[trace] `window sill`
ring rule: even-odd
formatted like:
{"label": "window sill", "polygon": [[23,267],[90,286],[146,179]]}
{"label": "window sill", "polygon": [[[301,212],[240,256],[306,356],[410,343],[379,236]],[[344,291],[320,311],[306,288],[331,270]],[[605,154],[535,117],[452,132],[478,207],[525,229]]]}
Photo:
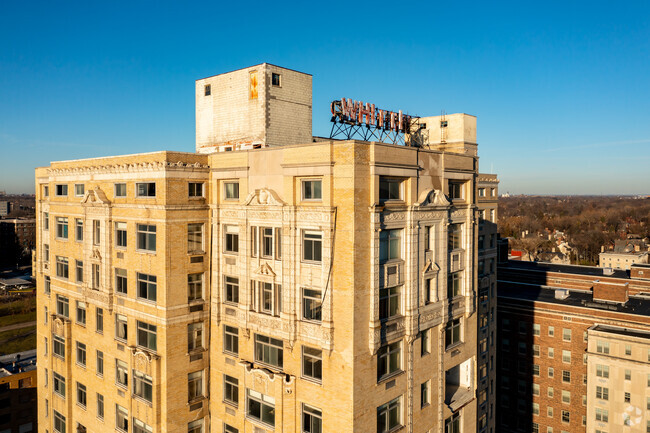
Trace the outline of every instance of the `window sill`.
{"label": "window sill", "polygon": [[195,250],[193,251],[188,251],[187,255],[205,255],[206,253],[205,251],[201,250]]}
{"label": "window sill", "polygon": [[201,395],[188,400],[187,405],[189,406],[203,401],[206,400],[206,396],[202,395]]}
{"label": "window sill", "polygon": [[[239,256],[239,251],[224,251],[223,253],[224,255],[233,256]],[[263,256],[262,258],[264,258]]]}
{"label": "window sill", "polygon": [[275,429],[275,425],[271,425],[266,423],[261,420],[252,417],[247,414],[246,413],[245,419],[251,422],[256,425],[260,426],[266,430],[267,429],[273,430]]}
{"label": "window sill", "polygon": [[322,325],[322,319],[311,319],[303,317],[301,319],[302,322],[317,325]]}
{"label": "window sill", "polygon": [[394,372],[393,372],[384,376],[383,376],[377,380],[377,385],[379,385],[404,373],[404,370],[399,370]]}
{"label": "window sill", "polygon": [[322,386],[322,379],[318,379],[307,376],[302,375],[301,378],[302,379],[306,381],[317,385]]}
{"label": "window sill", "polygon": [[149,406],[150,407],[154,406],[153,405],[151,401],[147,400],[144,398],[134,394],[132,394],[132,398],[145,404]]}
{"label": "window sill", "polygon": [[462,341],[458,342],[457,342],[445,347],[445,351],[447,352],[457,348],[465,343]]}
{"label": "window sill", "polygon": [[120,383],[117,382],[115,383],[117,387],[124,390],[128,390],[128,385],[127,385]]}
{"label": "window sill", "polygon": [[137,249],[136,249],[136,252],[142,254],[154,255],[156,254],[156,250]]}
{"label": "window sill", "polygon": [[226,405],[235,409],[238,409],[238,403],[225,400],[222,400],[222,402]]}

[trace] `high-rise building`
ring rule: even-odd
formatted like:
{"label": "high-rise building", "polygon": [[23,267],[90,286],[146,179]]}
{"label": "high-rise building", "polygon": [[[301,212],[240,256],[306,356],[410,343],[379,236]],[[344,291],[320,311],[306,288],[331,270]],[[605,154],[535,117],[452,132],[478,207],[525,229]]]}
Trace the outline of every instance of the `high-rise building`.
{"label": "high-rise building", "polygon": [[477,335],[478,347],[477,351],[478,379],[477,397],[478,401],[478,431],[495,431],[495,404],[497,392],[496,379],[496,367],[497,301],[496,289],[497,283],[497,240],[498,182],[497,175],[480,173],[477,182],[477,199],[479,230],[477,247],[478,255],[477,269],[478,281],[478,326]]}
{"label": "high-rise building", "polygon": [[632,265],[630,273],[622,270],[608,271],[594,267],[511,261],[498,268],[499,367],[497,373],[499,385],[497,432],[568,432],[572,433],[625,432],[650,432],[650,296],[650,265]]}
{"label": "high-rise building", "polygon": [[425,148],[365,141],[324,139],[311,137],[311,75],[265,64],[197,81],[197,153],[163,152],[58,162],[37,169],[37,231],[39,431],[203,432],[324,431],[389,432],[401,427],[410,432],[442,431],[449,433],[477,431],[477,389],[488,389],[477,383],[477,191],[476,118],[465,114],[422,118],[419,131],[447,129],[443,143],[431,139]]}

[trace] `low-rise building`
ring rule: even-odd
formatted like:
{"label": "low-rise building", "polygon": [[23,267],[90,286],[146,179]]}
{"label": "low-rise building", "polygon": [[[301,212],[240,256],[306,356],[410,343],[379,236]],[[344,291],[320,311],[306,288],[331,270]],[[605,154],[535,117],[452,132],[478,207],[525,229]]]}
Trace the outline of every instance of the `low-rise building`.
{"label": "low-rise building", "polygon": [[36,349],[27,351],[0,356],[0,433],[28,433],[37,431],[37,388]]}

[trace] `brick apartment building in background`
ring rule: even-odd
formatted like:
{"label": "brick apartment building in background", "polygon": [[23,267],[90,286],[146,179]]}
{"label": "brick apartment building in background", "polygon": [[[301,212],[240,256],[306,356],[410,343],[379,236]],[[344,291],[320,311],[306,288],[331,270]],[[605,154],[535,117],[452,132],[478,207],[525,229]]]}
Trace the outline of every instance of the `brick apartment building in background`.
{"label": "brick apartment building in background", "polygon": [[[197,153],[162,152],[57,162],[36,170],[38,228],[37,232],[39,432],[117,431],[122,432],[384,432],[391,431],[460,433],[473,431],[494,432],[477,410],[477,387],[488,395],[489,358],[482,359],[477,378],[477,313],[478,165],[475,117],[462,114],[419,119],[419,131],[433,137],[425,148],[354,140],[337,140],[311,137],[311,75],[264,64],[196,81]],[[483,306],[481,316],[491,324],[495,316]],[[493,418],[484,400],[480,411]],[[491,257],[491,246],[482,252]]]}
{"label": "brick apartment building in background", "polygon": [[36,408],[37,394],[36,350],[27,351],[0,356],[0,433],[26,433],[35,432],[37,428],[37,412]]}
{"label": "brick apartment building in background", "polygon": [[498,370],[499,386],[497,432],[569,433],[650,432],[650,265],[633,265],[630,271],[605,271],[601,268],[511,261],[498,267],[498,289],[499,345]]}

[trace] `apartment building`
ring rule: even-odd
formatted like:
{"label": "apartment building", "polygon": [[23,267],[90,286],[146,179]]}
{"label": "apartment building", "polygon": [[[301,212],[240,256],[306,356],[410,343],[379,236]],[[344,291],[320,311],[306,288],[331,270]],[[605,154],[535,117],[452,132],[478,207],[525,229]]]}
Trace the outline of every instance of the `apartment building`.
{"label": "apartment building", "polygon": [[0,356],[0,433],[28,433],[36,431],[37,418],[36,407],[37,392],[36,359],[36,349]]}
{"label": "apartment building", "polygon": [[606,275],[601,268],[511,261],[498,268],[499,365],[497,374],[500,388],[498,403],[497,430],[505,432],[526,431],[550,433],[575,432],[601,433],[606,432],[648,432],[650,428],[650,291],[649,265],[638,265],[630,275],[624,271],[614,271]]}
{"label": "apartment building", "polygon": [[331,140],[311,137],[311,76],[272,65],[264,64],[196,81],[197,133],[196,153],[164,152],[57,162],[36,170],[38,227],[37,231],[39,431],[200,432],[329,431],[380,432],[394,431],[459,433],[477,430],[477,248],[478,240],[476,118],[463,114],[425,119],[429,127],[450,128],[445,147],[433,140],[426,148],[353,140]]}
{"label": "apartment building", "polygon": [[478,386],[477,390],[478,406],[478,431],[495,431],[495,404],[497,396],[496,371],[497,301],[496,289],[497,285],[497,244],[498,240],[497,225],[498,195],[498,182],[497,175],[480,173],[477,182],[477,205],[479,217],[479,230],[477,247],[478,255],[477,269],[478,281],[478,328],[477,332]]}

